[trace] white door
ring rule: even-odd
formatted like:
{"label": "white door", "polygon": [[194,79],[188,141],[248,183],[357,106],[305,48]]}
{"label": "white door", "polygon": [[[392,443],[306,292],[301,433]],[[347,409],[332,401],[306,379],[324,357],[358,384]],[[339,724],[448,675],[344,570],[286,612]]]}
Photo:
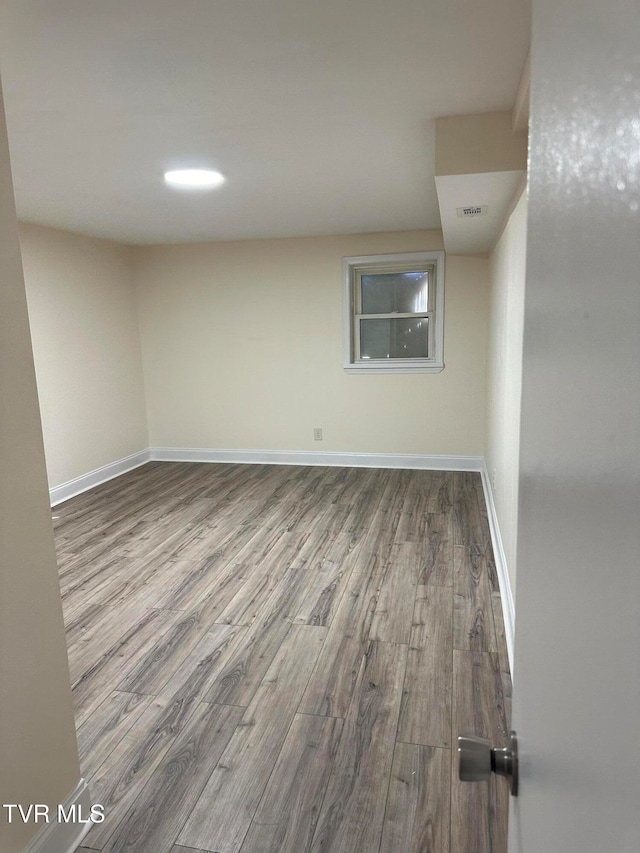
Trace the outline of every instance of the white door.
{"label": "white door", "polygon": [[523,375],[520,495],[513,722],[520,744],[520,795],[511,801],[509,853],[638,853],[640,846],[640,11],[637,0],[533,0],[530,190]]}

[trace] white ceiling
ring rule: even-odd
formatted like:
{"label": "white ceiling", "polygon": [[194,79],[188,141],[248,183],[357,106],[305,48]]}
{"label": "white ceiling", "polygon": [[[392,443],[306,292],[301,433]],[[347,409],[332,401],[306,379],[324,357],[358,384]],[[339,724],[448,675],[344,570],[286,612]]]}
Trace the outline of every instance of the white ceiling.
{"label": "white ceiling", "polygon": [[[347,233],[441,227],[434,178],[434,117],[509,109],[513,103],[529,46],[529,0],[3,0],[0,13],[0,59],[18,212],[21,219],[129,243],[149,243]],[[210,166],[226,174],[227,184],[213,192],[192,194],[166,188],[161,177],[166,168]]]}
{"label": "white ceiling", "polygon": [[[526,170],[457,175],[436,176],[435,180],[438,194],[445,250],[453,254],[467,254],[484,253],[490,251],[501,232],[510,209],[510,204],[519,186],[526,176]],[[470,203],[486,207],[486,212],[479,216],[468,218],[459,216],[458,211],[470,204],[469,199],[475,200]]]}

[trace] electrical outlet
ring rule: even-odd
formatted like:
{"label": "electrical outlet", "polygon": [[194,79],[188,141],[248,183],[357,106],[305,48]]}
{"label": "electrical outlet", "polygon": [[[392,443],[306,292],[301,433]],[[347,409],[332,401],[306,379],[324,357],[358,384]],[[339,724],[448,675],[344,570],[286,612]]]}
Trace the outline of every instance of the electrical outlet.
{"label": "electrical outlet", "polygon": [[491,480],[492,486],[492,488],[495,492],[496,484],[496,468],[494,467],[492,471]]}
{"label": "electrical outlet", "polygon": [[314,440],[317,441],[321,441],[323,438],[323,433],[322,428],[314,428]]}

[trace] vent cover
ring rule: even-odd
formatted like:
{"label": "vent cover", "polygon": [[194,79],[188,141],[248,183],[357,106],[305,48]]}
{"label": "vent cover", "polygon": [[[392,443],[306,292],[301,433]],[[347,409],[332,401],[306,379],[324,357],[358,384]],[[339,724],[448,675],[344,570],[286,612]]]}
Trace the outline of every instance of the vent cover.
{"label": "vent cover", "polygon": [[488,205],[478,206],[471,206],[457,207],[457,216],[461,218],[472,218],[486,215],[488,211]]}

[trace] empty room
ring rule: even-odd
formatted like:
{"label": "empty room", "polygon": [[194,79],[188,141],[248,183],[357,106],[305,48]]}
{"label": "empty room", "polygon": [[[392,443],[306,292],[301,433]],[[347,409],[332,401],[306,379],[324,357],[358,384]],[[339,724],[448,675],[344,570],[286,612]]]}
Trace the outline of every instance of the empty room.
{"label": "empty room", "polygon": [[638,749],[627,733],[640,707],[637,551],[640,413],[638,369],[639,70],[632,57],[639,26],[627,4],[545,0],[293,2],[7,0],[0,11],[0,69],[4,115],[0,127],[2,498],[0,628],[0,853],[505,853],[638,851]]}

